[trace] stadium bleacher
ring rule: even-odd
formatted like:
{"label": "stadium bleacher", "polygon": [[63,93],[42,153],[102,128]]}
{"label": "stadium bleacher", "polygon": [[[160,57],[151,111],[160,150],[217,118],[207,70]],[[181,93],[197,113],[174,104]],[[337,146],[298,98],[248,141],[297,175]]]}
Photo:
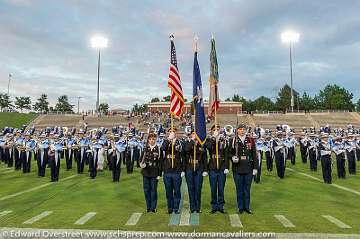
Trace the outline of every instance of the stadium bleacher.
{"label": "stadium bleacher", "polygon": [[[264,128],[275,129],[276,125],[281,125],[286,124],[297,131],[304,127],[315,127],[324,126],[328,124],[333,128],[344,128],[349,124],[351,124],[357,128],[360,128],[360,114],[353,112],[315,112],[310,114],[300,113],[286,113],[288,114],[274,113],[260,114],[218,115],[218,123],[223,126],[226,125],[236,125],[236,123],[244,123],[252,127],[258,126]],[[94,128],[103,127],[110,128],[114,126],[122,125],[127,126],[130,122],[142,130],[148,129],[143,120],[140,122],[138,117],[130,118],[120,115],[100,117],[92,116],[86,116],[84,122],[81,115],[54,115],[48,114],[50,115],[40,115],[30,125],[40,129],[49,126],[82,127],[85,122],[87,123],[89,128]],[[154,117],[150,117],[146,122],[159,122]],[[180,127],[180,122],[175,120],[175,126]],[[207,125],[208,130],[213,123],[213,122]]]}

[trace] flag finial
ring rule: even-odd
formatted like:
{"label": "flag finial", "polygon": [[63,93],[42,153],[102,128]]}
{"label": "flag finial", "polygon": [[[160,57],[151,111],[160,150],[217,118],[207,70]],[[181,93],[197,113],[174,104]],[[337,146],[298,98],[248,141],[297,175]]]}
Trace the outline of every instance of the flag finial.
{"label": "flag finial", "polygon": [[196,53],[198,49],[197,44],[198,46],[198,41],[199,39],[197,35],[195,35],[194,38],[194,50]]}

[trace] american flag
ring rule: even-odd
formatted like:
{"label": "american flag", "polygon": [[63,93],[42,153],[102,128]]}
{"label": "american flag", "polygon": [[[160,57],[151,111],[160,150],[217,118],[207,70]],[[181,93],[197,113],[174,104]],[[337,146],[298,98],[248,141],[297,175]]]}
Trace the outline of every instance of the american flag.
{"label": "american flag", "polygon": [[170,113],[178,117],[181,115],[184,104],[183,92],[182,90],[180,76],[178,71],[176,55],[175,47],[173,39],[175,37],[171,36],[170,35],[171,45],[171,56],[170,69],[168,82],[168,86],[171,90],[170,105]]}

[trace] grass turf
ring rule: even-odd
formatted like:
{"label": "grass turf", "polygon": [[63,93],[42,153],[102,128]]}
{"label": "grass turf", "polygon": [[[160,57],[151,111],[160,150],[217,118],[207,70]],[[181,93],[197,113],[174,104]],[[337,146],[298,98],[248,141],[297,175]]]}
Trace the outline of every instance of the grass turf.
{"label": "grass turf", "polygon": [[[225,192],[225,206],[227,214],[210,214],[210,190],[208,177],[204,179],[202,198],[202,211],[199,226],[168,226],[170,217],[166,212],[166,200],[162,178],[158,187],[158,213],[144,213],[136,226],[124,226],[133,212],[145,212],[145,202],[142,187],[142,178],[138,169],[132,174],[126,174],[126,170],[122,169],[120,183],[111,183],[111,171],[100,172],[95,180],[91,180],[86,173],[67,180],[58,182],[32,192],[26,193],[0,202],[0,212],[12,209],[13,213],[0,217],[0,227],[66,228],[97,229],[111,229],[153,231],[237,231],[241,228],[234,228],[230,226],[229,214],[237,213],[235,187],[231,173],[227,177]],[[332,233],[360,233],[360,211],[359,200],[360,196],[308,178],[294,171],[287,170],[285,179],[276,178],[276,170],[269,175],[263,172],[261,184],[252,184],[252,207],[255,213],[251,215],[241,214],[240,218],[244,226],[243,231],[301,232]],[[37,178],[36,173],[36,166],[33,160],[32,173],[24,175],[21,171],[7,172],[3,163],[0,167],[0,198],[15,193],[50,182],[50,172],[47,168],[46,178]],[[346,180],[338,180],[334,174],[334,183],[359,191],[360,180],[359,176],[348,176]],[[321,179],[321,165],[316,173],[309,172],[308,165],[303,165],[298,154],[296,166],[293,166],[288,162],[288,167],[311,175]],[[51,215],[31,225],[21,224],[26,220],[44,211],[54,211]],[[331,215],[351,226],[351,229],[341,229],[320,216]],[[296,228],[285,228],[274,218],[274,214],[282,214],[294,224]],[[98,213],[84,225],[75,225],[73,223],[88,212]],[[64,159],[61,166],[60,179],[76,174],[75,168],[69,171],[65,170]],[[360,170],[359,162],[356,169]]]}
{"label": "grass turf", "polygon": [[36,114],[32,113],[27,114],[23,113],[9,112],[0,112],[0,128],[3,128],[7,126],[9,127],[18,128],[25,124],[27,124],[36,117]]}

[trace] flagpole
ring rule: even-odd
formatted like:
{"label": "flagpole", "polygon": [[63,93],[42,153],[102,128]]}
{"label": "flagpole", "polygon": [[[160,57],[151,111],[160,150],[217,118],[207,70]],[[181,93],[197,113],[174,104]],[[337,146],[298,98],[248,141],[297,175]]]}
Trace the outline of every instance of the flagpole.
{"label": "flagpole", "polygon": [[[194,148],[193,165],[194,173],[196,169],[196,149],[197,145],[196,144],[196,140],[197,140],[195,136]],[[196,135],[196,107],[194,99],[193,98],[193,103],[194,117],[195,115],[194,119],[195,123],[194,121],[194,131]],[[195,44],[194,49],[195,53],[194,51],[195,55],[197,51],[197,46],[198,38],[195,34],[194,40]]]}
{"label": "flagpole", "polygon": [[[173,169],[174,167],[174,145],[173,138],[171,143],[172,145],[172,159],[171,163]],[[170,113],[171,115],[171,132],[174,133],[173,117],[173,115],[174,114]]]}
{"label": "flagpole", "polygon": [[[219,152],[218,145],[218,135],[215,139],[216,147],[216,161],[217,169],[219,169],[219,154],[218,150]],[[218,131],[217,122],[217,106],[215,101],[215,130]]]}

